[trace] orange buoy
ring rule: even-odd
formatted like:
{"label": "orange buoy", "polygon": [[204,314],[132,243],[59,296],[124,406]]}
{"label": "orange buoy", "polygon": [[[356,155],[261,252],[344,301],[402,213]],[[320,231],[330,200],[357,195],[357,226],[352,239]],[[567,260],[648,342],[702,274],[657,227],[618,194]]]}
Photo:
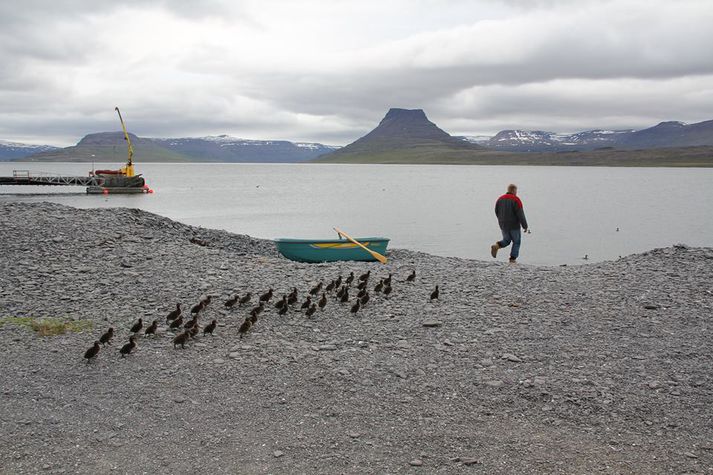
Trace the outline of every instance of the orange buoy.
{"label": "orange buoy", "polygon": [[104,195],[108,195],[109,194],[109,190],[107,188],[103,188],[102,194],[103,193]]}

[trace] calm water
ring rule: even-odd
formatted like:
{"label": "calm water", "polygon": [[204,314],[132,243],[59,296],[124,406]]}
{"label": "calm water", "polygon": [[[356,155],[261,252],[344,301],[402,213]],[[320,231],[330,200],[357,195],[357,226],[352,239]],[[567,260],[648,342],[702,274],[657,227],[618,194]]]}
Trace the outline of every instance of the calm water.
{"label": "calm water", "polygon": [[[586,253],[593,262],[678,243],[713,247],[713,169],[611,168],[481,166],[436,166],[253,164],[141,164],[136,167],[156,193],[150,195],[116,196],[89,196],[80,188],[0,186],[0,200],[51,201],[78,207],[137,207],[186,223],[263,237],[332,237],[335,225],[356,236],[384,235],[391,238],[393,247],[410,248],[440,255],[490,259],[488,246],[500,236],[493,210],[494,202],[510,181],[518,184],[533,234],[524,236],[521,259],[523,263],[543,264],[582,263]],[[92,167],[87,164],[0,163],[0,176],[11,175],[13,168],[83,175]]]}

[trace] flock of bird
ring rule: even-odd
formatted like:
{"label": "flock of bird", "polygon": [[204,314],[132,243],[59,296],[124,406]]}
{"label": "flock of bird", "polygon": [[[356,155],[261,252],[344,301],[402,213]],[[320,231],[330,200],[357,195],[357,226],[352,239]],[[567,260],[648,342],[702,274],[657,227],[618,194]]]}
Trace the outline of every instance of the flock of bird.
{"label": "flock of bird", "polygon": [[[341,304],[351,304],[350,313],[355,315],[370,302],[371,298],[368,290],[371,274],[370,270],[358,277],[352,272],[345,278],[340,275],[325,285],[322,280],[310,290],[304,301],[300,303],[297,287],[273,304],[279,315],[284,315],[291,309],[303,312],[307,318],[311,318],[318,310],[323,311],[331,297]],[[195,338],[201,331],[199,320],[201,315],[212,302],[212,295],[202,299],[191,308],[189,319],[185,320],[180,302],[165,318],[168,331],[179,331],[172,341],[175,350],[178,346],[185,348],[186,343]],[[155,337],[159,326],[159,320],[153,320],[151,324],[144,328],[143,318],[139,318],[131,327],[129,341],[119,348],[120,358],[130,355],[137,345],[136,340],[143,330],[144,337]],[[256,306],[253,307],[238,329],[238,334],[241,339],[257,324],[259,316],[274,297],[274,290],[270,287],[267,292],[260,295]],[[97,357],[102,347],[112,343],[115,328],[111,327],[85,352],[84,357],[88,363]],[[392,273],[380,279],[373,288],[373,293],[383,295],[387,300],[392,292]],[[242,296],[237,293],[224,302],[224,307],[229,310],[236,306],[241,307],[250,303],[253,295],[249,292]],[[213,335],[218,321],[214,319],[202,329],[203,335]],[[430,301],[438,300],[440,292],[438,285],[430,294]],[[416,281],[415,269],[405,279],[406,284]],[[350,291],[356,294],[354,298],[350,298]]]}

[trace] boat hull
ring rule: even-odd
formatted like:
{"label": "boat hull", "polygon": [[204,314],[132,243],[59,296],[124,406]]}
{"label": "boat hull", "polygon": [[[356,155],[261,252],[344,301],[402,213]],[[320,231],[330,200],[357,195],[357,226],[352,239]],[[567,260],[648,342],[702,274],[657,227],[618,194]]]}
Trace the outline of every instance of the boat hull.
{"label": "boat hull", "polygon": [[[274,241],[279,252],[285,257],[293,261],[315,263],[341,261],[372,261],[376,260],[371,254],[350,241],[338,239],[328,240],[318,240],[279,238]],[[385,255],[389,241],[389,238],[378,237],[374,238],[355,238],[371,250]]]}

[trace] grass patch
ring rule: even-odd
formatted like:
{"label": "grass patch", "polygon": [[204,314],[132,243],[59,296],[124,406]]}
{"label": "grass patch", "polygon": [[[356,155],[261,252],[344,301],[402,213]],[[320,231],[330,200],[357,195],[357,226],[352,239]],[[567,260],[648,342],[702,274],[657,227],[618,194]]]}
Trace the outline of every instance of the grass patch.
{"label": "grass patch", "polygon": [[88,320],[74,320],[66,318],[56,318],[50,317],[44,318],[22,317],[4,317],[0,319],[0,327],[9,324],[27,328],[33,330],[40,336],[54,336],[64,334],[68,332],[78,333],[85,330],[89,330],[93,328],[93,323]]}

